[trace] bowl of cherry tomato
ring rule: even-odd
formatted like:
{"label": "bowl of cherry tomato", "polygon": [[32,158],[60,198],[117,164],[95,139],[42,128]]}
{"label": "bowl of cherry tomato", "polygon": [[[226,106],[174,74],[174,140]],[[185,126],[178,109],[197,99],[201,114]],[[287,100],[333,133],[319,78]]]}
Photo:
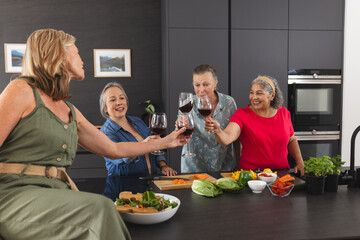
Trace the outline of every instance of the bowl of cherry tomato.
{"label": "bowl of cherry tomato", "polygon": [[294,184],[291,182],[284,182],[277,180],[276,182],[267,184],[267,186],[270,191],[272,195],[279,197],[285,197],[289,195],[294,187]]}
{"label": "bowl of cherry tomato", "polygon": [[258,179],[266,182],[267,183],[271,183],[275,182],[277,178],[277,174],[273,173],[269,173],[261,172],[263,173],[258,173]]}

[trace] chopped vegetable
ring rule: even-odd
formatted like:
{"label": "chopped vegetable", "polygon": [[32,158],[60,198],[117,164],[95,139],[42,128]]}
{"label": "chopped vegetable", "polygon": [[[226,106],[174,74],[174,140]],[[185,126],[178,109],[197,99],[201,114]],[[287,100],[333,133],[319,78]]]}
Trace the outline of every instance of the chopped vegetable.
{"label": "chopped vegetable", "polygon": [[266,168],[261,172],[264,173],[272,173],[277,174],[277,172],[273,172],[270,168]]}
{"label": "chopped vegetable", "polygon": [[293,181],[296,179],[289,174],[287,174],[278,179],[279,181],[284,182],[288,182]]}
{"label": "chopped vegetable", "polygon": [[234,192],[239,192],[244,189],[244,185],[239,184],[237,181],[231,178],[221,178],[219,179],[218,179],[216,184],[224,191],[231,192],[236,193]]}
{"label": "chopped vegetable", "polygon": [[244,170],[239,170],[241,171],[232,172],[232,178],[236,179],[234,180],[239,180],[240,173]]}
{"label": "chopped vegetable", "polygon": [[270,168],[266,168],[261,172],[266,173],[273,173],[271,169]]}
{"label": "chopped vegetable", "polygon": [[201,179],[197,179],[199,180],[194,180],[192,186],[192,191],[200,195],[202,195],[210,197],[215,197],[223,193],[221,188],[215,184],[207,180]]}
{"label": "chopped vegetable", "polygon": [[176,179],[172,180],[172,183],[177,184],[184,184],[188,182],[188,181],[181,179]]}
{"label": "chopped vegetable", "polygon": [[281,179],[277,179],[276,182],[271,185],[271,189],[273,193],[279,196],[282,196],[286,194],[291,190],[290,186],[294,185],[290,182],[283,182],[279,180]]}
{"label": "chopped vegetable", "polygon": [[265,173],[260,173],[259,176],[264,177],[274,177],[272,175]]}
{"label": "chopped vegetable", "polygon": [[252,179],[255,180],[258,178],[256,173],[254,171],[250,170],[250,171],[252,175]]}
{"label": "chopped vegetable", "polygon": [[192,178],[195,180],[200,179],[206,179],[210,176],[207,174],[194,174]]}

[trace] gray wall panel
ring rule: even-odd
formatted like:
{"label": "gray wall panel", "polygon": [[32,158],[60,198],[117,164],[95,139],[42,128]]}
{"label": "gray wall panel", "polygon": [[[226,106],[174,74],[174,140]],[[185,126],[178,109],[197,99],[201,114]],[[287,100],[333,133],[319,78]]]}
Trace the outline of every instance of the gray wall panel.
{"label": "gray wall panel", "polygon": [[228,1],[222,0],[168,0],[168,11],[172,14],[169,14],[169,27],[176,28],[228,28]]}
{"label": "gray wall panel", "polygon": [[342,69],[342,51],[343,31],[289,31],[289,69]]}
{"label": "gray wall panel", "polygon": [[277,79],[284,94],[286,104],[287,82],[287,30],[232,30],[231,50],[231,89],[232,95],[240,108],[246,107],[249,102],[249,94],[251,81],[256,78],[257,75],[269,75]]}
{"label": "gray wall panel", "polygon": [[288,0],[231,0],[231,25],[232,29],[288,29]]}
{"label": "gray wall panel", "polygon": [[289,0],[289,29],[325,30],[342,30],[343,26],[344,0]]}

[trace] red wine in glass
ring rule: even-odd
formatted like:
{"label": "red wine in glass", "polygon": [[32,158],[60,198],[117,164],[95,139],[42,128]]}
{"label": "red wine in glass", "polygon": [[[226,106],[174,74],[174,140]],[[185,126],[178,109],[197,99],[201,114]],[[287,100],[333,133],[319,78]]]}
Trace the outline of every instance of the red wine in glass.
{"label": "red wine in glass", "polygon": [[[149,127],[151,132],[156,135],[160,135],[164,133],[167,127],[167,118],[165,113],[159,113],[157,112],[153,114],[151,120],[150,125]],[[151,153],[155,155],[161,155],[165,153],[162,151],[155,151]]]}
{"label": "red wine in glass", "polygon": [[166,130],[166,128],[156,127],[151,127],[150,130],[154,135],[162,135]]}
{"label": "red wine in glass", "polygon": [[193,106],[193,97],[192,93],[181,92],[179,96],[179,110],[183,113],[185,114],[190,112],[192,110]]}
{"label": "red wine in glass", "polygon": [[[205,118],[209,117],[211,114],[212,110],[212,106],[210,98],[206,95],[198,97],[196,104],[197,107],[200,114]],[[211,121],[210,118],[205,121]],[[210,134],[213,132],[207,132]]]}
{"label": "red wine in glass", "polygon": [[198,109],[199,113],[203,116],[206,117],[210,115],[211,113],[211,109]]}
{"label": "red wine in glass", "polygon": [[194,129],[195,128],[187,128],[182,134],[182,135],[187,136],[189,136],[193,133]]}
{"label": "red wine in glass", "polygon": [[183,113],[188,113],[192,110],[193,106],[193,103],[189,102],[188,103],[180,107],[179,106],[179,110]]}
{"label": "red wine in glass", "polygon": [[[184,136],[190,136],[193,132],[195,127],[193,117],[191,113],[187,113],[189,114],[182,114],[178,115],[177,122],[177,126],[178,126],[180,130],[182,127],[186,127],[186,130],[181,134]],[[196,154],[191,152],[190,150],[189,143],[187,143],[187,148],[186,146],[187,151],[181,156],[186,157],[195,157],[196,155]]]}

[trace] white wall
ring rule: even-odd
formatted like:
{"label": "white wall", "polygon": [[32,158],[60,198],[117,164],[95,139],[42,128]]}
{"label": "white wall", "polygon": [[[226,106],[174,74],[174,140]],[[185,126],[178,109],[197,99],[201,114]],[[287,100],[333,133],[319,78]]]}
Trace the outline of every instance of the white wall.
{"label": "white wall", "polygon": [[[345,15],[344,38],[344,61],[343,84],[343,109],[342,140],[342,144],[341,148],[342,154],[342,160],[346,162],[345,166],[350,166],[350,144],[352,133],[360,124],[360,13],[360,0],[345,0]],[[355,166],[360,166],[360,132],[356,138],[355,151]]]}

